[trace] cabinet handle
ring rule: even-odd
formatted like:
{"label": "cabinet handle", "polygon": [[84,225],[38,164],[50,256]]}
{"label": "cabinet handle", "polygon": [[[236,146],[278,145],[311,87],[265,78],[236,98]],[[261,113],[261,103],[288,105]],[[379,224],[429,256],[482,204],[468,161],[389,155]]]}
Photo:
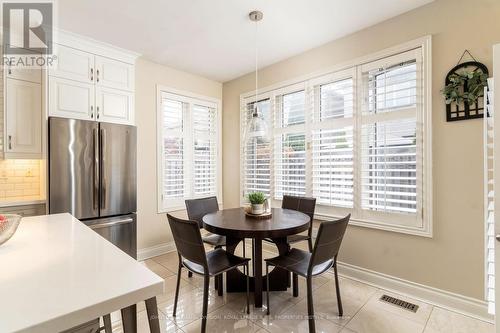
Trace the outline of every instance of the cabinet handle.
{"label": "cabinet handle", "polygon": [[10,135],[8,135],[8,149],[11,150],[12,150],[12,136]]}
{"label": "cabinet handle", "polygon": [[94,78],[93,73],[93,68],[91,68],[90,71],[91,77],[90,75],[90,79],[92,82]]}
{"label": "cabinet handle", "polygon": [[99,106],[96,107],[97,115],[97,119],[99,119],[100,115],[99,110]]}
{"label": "cabinet handle", "polygon": [[99,82],[99,69],[96,70],[97,78],[96,76],[96,81]]}
{"label": "cabinet handle", "polygon": [[90,107],[91,113],[91,117],[93,120],[94,116],[94,112],[93,111],[94,107],[92,106]]}

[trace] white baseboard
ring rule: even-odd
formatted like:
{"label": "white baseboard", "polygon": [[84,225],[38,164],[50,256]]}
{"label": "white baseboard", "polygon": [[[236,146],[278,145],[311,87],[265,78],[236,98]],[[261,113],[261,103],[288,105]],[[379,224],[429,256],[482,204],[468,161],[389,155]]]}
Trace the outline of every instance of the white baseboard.
{"label": "white baseboard", "polygon": [[420,284],[381,273],[346,263],[338,262],[339,275],[390,291],[416,299],[434,305],[475,318],[493,323],[495,318],[487,312],[487,303],[483,301],[451,292]]}
{"label": "white baseboard", "polygon": [[156,245],[151,247],[139,249],[137,253],[137,260],[141,261],[170,252],[175,251],[175,244],[174,242],[170,242],[168,243],[164,243]]}

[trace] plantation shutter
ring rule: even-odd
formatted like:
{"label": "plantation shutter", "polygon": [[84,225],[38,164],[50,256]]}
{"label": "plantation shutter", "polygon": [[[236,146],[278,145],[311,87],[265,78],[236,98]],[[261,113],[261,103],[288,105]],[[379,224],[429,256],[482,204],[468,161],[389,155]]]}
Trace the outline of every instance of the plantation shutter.
{"label": "plantation shutter", "polygon": [[421,179],[423,159],[421,122],[419,110],[422,106],[422,69],[420,52],[414,51],[404,53],[362,66],[361,70],[363,93],[361,121],[361,206],[363,210],[370,211],[409,214],[416,216],[422,209],[421,200],[423,189]]}
{"label": "plantation shutter", "polygon": [[159,148],[161,162],[159,190],[161,194],[160,208],[164,210],[184,208],[184,200],[199,197],[214,196],[218,194],[218,123],[217,104],[181,95],[161,91],[161,111],[159,121],[161,125],[161,148]]}
{"label": "plantation shutter", "polygon": [[[262,192],[269,196],[271,192],[271,148],[272,144],[271,139],[267,142],[257,139],[251,139],[244,143],[243,152],[243,196],[253,192]],[[245,101],[242,114],[243,120],[242,124],[244,136],[245,130],[248,123],[252,117],[255,105],[256,103],[260,114],[269,126],[268,130],[272,131],[271,116],[271,102],[269,98],[257,102],[251,101]]]}
{"label": "plantation shutter", "polygon": [[[259,109],[269,127],[272,139],[268,142],[241,142],[241,185],[243,194],[260,191],[272,198],[272,205],[279,205],[284,195],[316,197],[319,216],[333,218],[350,213],[353,224],[385,230],[432,237],[432,136],[430,111],[431,91],[431,71],[429,60],[430,37],[415,42],[390,51],[377,53],[370,62],[367,57],[349,66],[326,74],[284,83],[279,87],[262,88]],[[245,137],[244,132],[254,110],[255,92],[249,92],[241,97],[241,138]]]}
{"label": "plantation shutter", "polygon": [[205,196],[216,195],[217,175],[217,122],[216,109],[214,108],[194,104],[192,107],[193,137],[194,152],[192,165],[194,169],[194,196]]}
{"label": "plantation shutter", "polygon": [[177,199],[182,199],[185,195],[185,191],[184,178],[185,174],[184,170],[185,164],[184,160],[185,156],[184,145],[184,120],[188,104],[178,100],[164,97],[162,100],[162,124],[163,128],[162,133],[163,171],[163,201],[168,202]]}
{"label": "plantation shutter", "polygon": [[276,126],[274,148],[274,177],[275,181],[274,196],[275,199],[280,199],[285,195],[304,196],[306,193],[306,137],[305,133],[306,113],[306,92],[303,88],[302,90],[275,95],[275,102],[274,111]]}
{"label": "plantation shutter", "polygon": [[485,98],[486,111],[483,121],[484,167],[484,204],[485,232],[485,287],[486,299],[488,303],[488,313],[495,315],[495,220],[495,178],[494,169],[496,161],[494,152],[495,141],[494,118],[495,114],[494,105],[493,87],[494,83],[492,78],[490,78],[484,94]]}
{"label": "plantation shutter", "polygon": [[312,136],[312,182],[313,196],[317,198],[317,202],[324,205],[353,208],[354,192],[354,134],[353,127],[354,121],[353,117],[354,91],[352,76],[314,86],[316,106]]}

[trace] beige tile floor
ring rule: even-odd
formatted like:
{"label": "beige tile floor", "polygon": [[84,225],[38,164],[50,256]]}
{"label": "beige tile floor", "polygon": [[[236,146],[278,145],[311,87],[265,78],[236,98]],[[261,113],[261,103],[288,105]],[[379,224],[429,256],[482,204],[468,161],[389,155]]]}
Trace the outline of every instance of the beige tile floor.
{"label": "beige tile floor", "polygon": [[[317,332],[342,333],[493,333],[495,327],[491,324],[405,297],[403,298],[420,306],[416,314],[378,301],[383,293],[394,296],[398,295],[346,278],[340,278],[340,282],[344,313],[342,318],[338,317],[333,273],[327,273],[314,280],[314,302]],[[245,310],[246,303],[245,294],[226,294],[218,296],[213,288],[213,281],[210,286],[207,332],[256,332],[260,333],[273,332],[308,332],[308,324],[305,318],[307,306],[305,296],[305,282],[299,277],[300,297],[293,297],[290,292],[272,292],[270,297],[271,305],[271,316],[265,316],[265,308],[255,309],[252,305],[250,315],[246,315]],[[202,280],[198,277],[189,278],[183,269],[177,316],[172,318],[173,303],[177,268],[177,254],[173,252],[147,260],[142,263],[165,279],[165,293],[157,297],[162,332],[181,332],[188,333],[200,331],[202,302]],[[149,332],[144,304],[138,304],[138,324],[139,332]],[[112,315],[114,332],[122,332],[118,312]],[[266,257],[274,255],[270,252],[263,255]],[[247,254],[251,253],[249,248]]]}

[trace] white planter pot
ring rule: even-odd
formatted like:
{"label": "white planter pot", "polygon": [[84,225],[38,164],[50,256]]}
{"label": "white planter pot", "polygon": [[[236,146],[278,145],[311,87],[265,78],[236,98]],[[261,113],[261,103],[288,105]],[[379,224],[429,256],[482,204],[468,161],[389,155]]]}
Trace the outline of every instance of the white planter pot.
{"label": "white planter pot", "polygon": [[262,204],[252,204],[251,207],[251,213],[254,214],[263,214],[264,212],[264,205]]}

